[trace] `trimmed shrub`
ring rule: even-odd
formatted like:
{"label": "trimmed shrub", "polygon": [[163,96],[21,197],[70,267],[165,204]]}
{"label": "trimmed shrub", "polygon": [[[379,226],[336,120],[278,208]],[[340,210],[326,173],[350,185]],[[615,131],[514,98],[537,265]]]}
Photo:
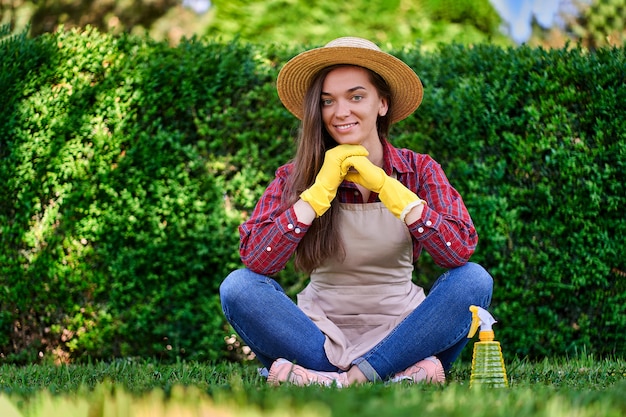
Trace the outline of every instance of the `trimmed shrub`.
{"label": "trimmed shrub", "polygon": [[510,353],[534,357],[574,353],[586,348],[602,354],[624,354],[624,329],[626,325],[626,258],[626,218],[623,213],[626,191],[626,49],[603,49],[591,54],[579,49],[545,51],[531,48],[501,49],[488,46],[464,47],[447,45],[436,54],[426,55],[407,53],[404,57],[424,79],[427,94],[422,107],[402,126],[399,141],[406,146],[429,153],[442,163],[453,184],[459,188],[478,229],[480,241],[474,260],[486,266],[496,279],[492,312],[502,324],[496,326],[496,333]]}
{"label": "trimmed shrub", "polygon": [[[237,226],[247,216],[277,168],[291,157],[297,122],[280,104],[273,85],[280,65],[297,52],[277,46],[190,39],[176,47],[129,35],[111,36],[90,29],[45,35],[32,39],[19,35],[0,41],[0,88],[3,104],[0,114],[0,273],[0,350],[5,361],[28,363],[43,357],[63,361],[145,355],[167,361],[179,359],[212,360],[237,357],[226,349],[224,337],[230,334],[220,309],[217,288],[228,272],[239,267]],[[392,142],[435,156],[463,196],[482,237],[474,260],[486,266],[496,280],[492,311],[500,323],[495,332],[509,355],[559,355],[585,348],[601,354],[624,354],[626,289],[624,285],[626,220],[620,211],[626,199],[626,62],[624,49],[605,49],[589,54],[577,48],[548,51],[528,48],[506,49],[484,45],[470,48],[450,44],[428,54],[412,47],[394,52],[413,67],[425,83],[425,99],[418,112],[392,129]],[[417,264],[415,280],[427,288],[440,271],[426,255]],[[290,266],[277,276],[293,296],[307,280]]]}
{"label": "trimmed shrub", "polygon": [[266,163],[275,163],[271,153],[283,152],[290,139],[276,119],[285,119],[285,110],[263,106],[274,76],[259,63],[260,55],[250,46],[189,41],[177,48],[129,36],[112,37],[88,30],[67,32],[30,39],[22,37],[3,43],[3,76],[6,108],[1,113],[2,190],[0,274],[5,291],[0,296],[3,356],[15,361],[35,361],[39,352],[52,352],[58,361],[84,357],[143,356],[217,359],[224,356],[224,321],[216,291],[222,277],[239,265],[237,225],[243,220],[241,207],[249,207],[272,174],[264,171]]}

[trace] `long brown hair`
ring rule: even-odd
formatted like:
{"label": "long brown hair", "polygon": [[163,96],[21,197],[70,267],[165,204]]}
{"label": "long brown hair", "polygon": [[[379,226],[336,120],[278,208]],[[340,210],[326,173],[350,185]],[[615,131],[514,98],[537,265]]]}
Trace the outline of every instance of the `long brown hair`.
{"label": "long brown hair", "polygon": [[[299,132],[293,170],[283,194],[283,204],[288,207],[294,204],[299,198],[300,194],[314,183],[317,174],[323,164],[325,152],[337,145],[324,126],[321,113],[321,94],[323,84],[328,73],[337,68],[350,65],[336,65],[321,70],[313,80],[305,96],[304,103],[304,113]],[[322,264],[324,260],[332,256],[345,257],[345,252],[340,237],[337,225],[338,209],[337,198],[331,204],[330,209],[322,216],[315,219],[295,252],[295,267],[299,270],[309,273]],[[378,116],[377,127],[379,138],[386,138],[390,127],[391,101],[391,90],[382,77],[369,69],[365,68],[369,75],[370,82],[374,85],[380,97],[387,99],[389,109],[385,116]]]}

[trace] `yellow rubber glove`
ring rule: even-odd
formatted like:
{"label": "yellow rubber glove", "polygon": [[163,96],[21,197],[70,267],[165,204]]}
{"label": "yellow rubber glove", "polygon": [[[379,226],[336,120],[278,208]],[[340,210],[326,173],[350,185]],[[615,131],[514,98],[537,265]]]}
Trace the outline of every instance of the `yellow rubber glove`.
{"label": "yellow rubber glove", "polygon": [[338,187],[342,183],[350,165],[344,163],[347,158],[353,156],[360,156],[365,157],[369,154],[366,148],[360,145],[351,145],[343,144],[326,151],[324,161],[313,185],[301,194],[301,199],[307,202],[312,206],[318,217],[324,214],[330,207],[331,201],[335,198]]}
{"label": "yellow rubber glove", "polygon": [[350,171],[346,174],[345,179],[363,186],[371,191],[378,193],[381,201],[396,217],[403,221],[410,210],[415,207],[421,204],[426,204],[418,196],[397,180],[387,175],[382,168],[375,165],[365,157],[359,156],[355,156],[347,159],[344,163],[348,169],[352,166],[356,171]]}

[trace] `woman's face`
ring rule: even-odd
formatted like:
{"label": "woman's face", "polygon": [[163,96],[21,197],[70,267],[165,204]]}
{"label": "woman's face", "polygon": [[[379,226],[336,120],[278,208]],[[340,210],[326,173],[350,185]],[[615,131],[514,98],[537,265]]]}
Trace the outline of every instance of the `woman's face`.
{"label": "woman's face", "polygon": [[323,122],[328,132],[338,144],[360,144],[369,149],[368,145],[375,145],[380,143],[377,131],[377,118],[386,114],[389,107],[386,99],[380,97],[375,87],[371,82],[367,70],[359,67],[350,66],[337,68],[328,73],[323,83],[321,95],[321,109]]}

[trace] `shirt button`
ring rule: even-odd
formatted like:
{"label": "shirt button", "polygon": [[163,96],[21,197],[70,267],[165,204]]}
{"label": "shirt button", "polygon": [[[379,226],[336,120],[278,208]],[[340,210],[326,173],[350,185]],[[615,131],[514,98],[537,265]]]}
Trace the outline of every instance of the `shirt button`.
{"label": "shirt button", "polygon": [[432,224],[433,223],[429,220],[425,223],[427,227],[428,226],[431,226]]}
{"label": "shirt button", "polygon": [[294,225],[290,223],[287,225],[288,230],[289,229],[290,230],[294,229]]}
{"label": "shirt button", "polygon": [[273,249],[269,246],[267,248],[266,246],[266,251],[269,252]]}
{"label": "shirt button", "polygon": [[424,231],[423,227],[419,227],[418,230],[419,233],[423,233]]}
{"label": "shirt button", "polygon": [[354,195],[357,196],[358,196],[360,192],[357,190],[355,192],[354,190]]}
{"label": "shirt button", "polygon": [[295,230],[294,230],[296,234],[297,234],[301,233],[301,229],[299,228],[295,228]]}
{"label": "shirt button", "polygon": [[446,244],[449,248],[451,246],[451,242],[447,241],[449,242],[446,242]]}

